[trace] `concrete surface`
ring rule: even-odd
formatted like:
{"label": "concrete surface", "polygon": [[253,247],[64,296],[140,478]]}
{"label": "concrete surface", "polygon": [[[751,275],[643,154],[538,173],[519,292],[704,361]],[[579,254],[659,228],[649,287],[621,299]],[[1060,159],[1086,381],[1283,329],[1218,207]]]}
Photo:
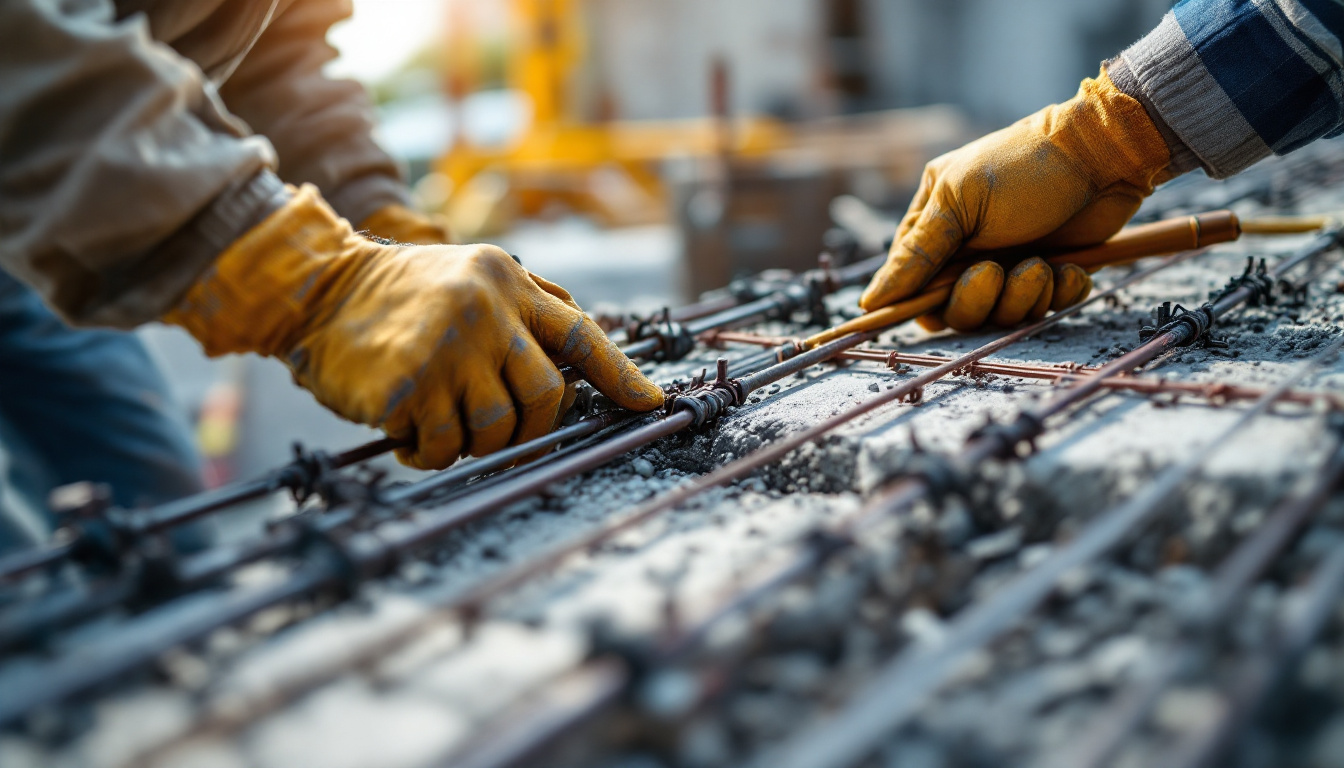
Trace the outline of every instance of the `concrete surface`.
{"label": "concrete surface", "polygon": [[[926,451],[951,454],[985,418],[1003,420],[1051,395],[1052,385],[1024,379],[951,377],[928,387],[921,404],[890,403],[751,477],[705,494],[564,563],[497,602],[473,632],[434,609],[486,579],[631,511],[641,502],[854,405],[914,374],[863,364],[818,367],[778,383],[701,434],[664,440],[458,531],[392,578],[364,585],[350,602],[276,608],[163,661],[157,676],[140,676],[60,713],[73,727],[0,736],[0,764],[19,766],[436,766],[481,734],[515,723],[519,706],[554,699],[556,682],[602,648],[649,652],[676,627],[690,625],[803,550],[810,532],[851,516],[910,464],[913,436]],[[1196,399],[1162,407],[1136,395],[1110,394],[1051,430],[1030,460],[987,466],[944,505],[922,504],[866,530],[855,551],[814,576],[786,586],[750,615],[731,614],[713,626],[698,654],[676,664],[655,665],[615,710],[573,743],[545,750],[537,766],[738,766],[836,708],[899,652],[938,640],[967,604],[992,598],[1015,575],[1038,564],[1107,508],[1131,495],[1236,418],[1245,405],[1215,406]],[[1170,641],[1183,609],[1206,594],[1210,569],[1262,521],[1269,507],[1314,477],[1327,446],[1324,412],[1284,404],[1240,433],[1173,498],[1169,510],[1117,553],[1063,580],[1047,605],[978,654],[907,726],[880,745],[873,766],[1037,765],[1059,754]],[[1304,307],[1247,308],[1222,325],[1230,350],[1184,349],[1161,359],[1141,375],[1271,386],[1342,331],[1344,268],[1335,252]],[[1217,714],[1223,666],[1264,645],[1293,590],[1344,537],[1337,503],[1247,596],[1208,658],[1211,669],[1170,690],[1119,764],[1149,766],[1169,743]],[[1137,323],[1153,304],[1170,299],[1192,307],[1242,267],[1246,253],[1273,256],[1301,242],[1246,239],[1125,290],[1117,307],[1098,304],[995,359],[1099,364],[1134,346]],[[1338,616],[1300,674],[1307,692],[1279,700],[1292,712],[1311,702],[1314,718],[1293,732],[1267,723],[1237,764],[1339,767],[1344,660]],[[995,335],[929,334],[907,326],[885,336],[880,346],[956,356]],[[1274,204],[1275,211],[1344,209],[1344,187],[1318,187],[1300,202]],[[659,382],[689,375],[729,349],[649,369]],[[1344,361],[1336,359],[1302,386],[1337,391],[1344,382]],[[347,443],[320,422],[295,421],[294,432],[328,447]],[[278,461],[285,459],[277,422],[247,438]],[[718,670],[716,699],[692,708],[704,669]],[[239,575],[255,585],[284,577],[286,565],[274,562]],[[1315,157],[1322,166],[1344,168],[1339,145],[1325,145]],[[408,512],[411,521],[450,512],[452,503]],[[540,252],[551,234],[537,231],[517,243]],[[799,334],[801,327],[765,323],[762,332]],[[833,308],[853,306],[856,290],[832,297]],[[0,683],[23,662],[0,662]],[[1242,202],[1243,214],[1265,209]]]}

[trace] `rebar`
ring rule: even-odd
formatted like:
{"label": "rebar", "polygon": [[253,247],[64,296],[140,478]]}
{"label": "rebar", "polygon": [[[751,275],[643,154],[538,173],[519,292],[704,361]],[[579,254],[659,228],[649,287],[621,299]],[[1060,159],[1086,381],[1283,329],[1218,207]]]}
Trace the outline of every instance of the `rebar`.
{"label": "rebar", "polygon": [[1194,730],[1161,759],[1159,768],[1204,768],[1226,764],[1224,758],[1252,718],[1266,706],[1266,701],[1278,685],[1301,659],[1338,610],[1339,603],[1344,593],[1344,548],[1335,548],[1318,566],[1310,581],[1287,600],[1298,609],[1283,617],[1275,640],[1270,647],[1243,660],[1229,676],[1233,682],[1226,693],[1224,706],[1207,724]]}
{"label": "rebar", "polygon": [[1139,678],[1138,682],[1116,696],[1113,702],[1086,726],[1080,739],[1054,757],[1048,764],[1057,768],[1087,768],[1106,764],[1141,723],[1158,699],[1182,674],[1196,666],[1203,650],[1212,642],[1214,632],[1237,608],[1243,595],[1321,509],[1344,480],[1344,447],[1337,439],[1335,448],[1321,468],[1309,490],[1278,505],[1256,532],[1241,543],[1217,568],[1208,597],[1195,615],[1185,617],[1185,637],[1182,642],[1155,649],[1153,668]]}
{"label": "rebar", "polygon": [[[631,513],[513,568],[439,604],[433,612],[400,631],[395,638],[386,638],[346,657],[339,666],[324,674],[314,673],[284,690],[283,699],[298,695],[354,664],[389,652],[443,621],[455,617],[474,620],[491,600],[516,586],[556,568],[568,558],[673,509],[709,489],[750,474],[843,425],[886,404],[910,397],[928,384],[1052,326],[1131,285],[1198,255],[1200,250],[1166,257],[1160,263],[1129,275],[1087,301],[1001,337],[969,353],[901,384],[803,431],[775,441],[754,452],[638,507]],[[871,339],[875,332],[835,341],[772,367],[775,374],[754,376],[750,386],[758,387],[789,375]],[[227,730],[242,725],[234,714],[220,714],[206,728]],[[280,702],[280,693],[266,701],[249,703],[245,720]],[[398,534],[400,542],[423,543],[429,538],[419,526]],[[440,523],[432,523],[441,534],[453,528],[451,521],[463,515],[462,509],[442,515]]]}
{"label": "rebar", "polygon": [[[845,337],[760,370],[729,378],[725,362],[714,382],[672,398],[669,410],[662,418],[624,432],[603,443],[519,476],[515,482],[502,482],[452,502],[442,510],[423,519],[379,526],[368,532],[318,527],[295,574],[264,592],[236,590],[214,626],[224,626],[246,616],[249,605],[253,610],[321,592],[347,593],[361,580],[386,574],[404,555],[440,539],[444,534],[512,502],[532,495],[554,482],[581,474],[653,441],[713,421],[756,389],[835,357],[876,337],[876,332]],[[980,362],[985,357],[1079,311],[1082,304],[992,342],[971,353],[938,366],[846,412],[737,461],[636,510],[634,514],[472,590],[448,608],[459,615],[475,616],[493,596],[556,566],[573,553],[676,506],[700,492],[749,473],[844,424],[887,403],[915,394],[926,384]],[[191,615],[168,631],[156,630],[155,619],[171,615],[182,606],[169,604],[132,623],[126,632],[116,632],[103,647],[113,649],[116,659],[67,670],[43,690],[38,703],[58,701],[147,662],[177,644],[206,631],[211,617]],[[1064,404],[1046,416],[1062,412],[1096,392],[1093,380],[1105,378],[1104,374],[1151,361],[1135,352],[1077,381],[1056,401]],[[1200,336],[1209,323],[1160,328],[1155,337],[1169,347]],[[22,713],[24,686],[8,686],[6,690],[19,692],[17,701],[0,692],[0,723]],[[411,502],[455,484],[461,477],[446,481],[435,477],[434,483],[393,498]],[[1213,319],[1254,295],[1254,286],[1242,286],[1227,292],[1228,297],[1244,291],[1246,295],[1226,306],[1226,295],[1206,313]],[[1195,254],[1166,259],[1159,267],[1136,274],[1094,300]],[[745,319],[755,306],[725,313],[725,324]],[[138,634],[136,643],[126,642],[125,637]]]}
{"label": "rebar", "polygon": [[1186,459],[1167,468],[1130,499],[1101,514],[1069,543],[986,598],[975,603],[955,617],[938,644],[917,646],[904,652],[883,668],[831,718],[800,733],[769,753],[756,764],[782,768],[841,768],[857,763],[872,751],[877,741],[913,717],[926,698],[949,681],[964,659],[1022,620],[1047,597],[1064,574],[1108,552],[1157,514],[1202,463],[1224,447],[1235,435],[1268,410],[1278,397],[1314,370],[1321,361],[1338,351],[1344,340],[1340,339],[1280,383],[1201,448],[1190,453]]}
{"label": "rebar", "polygon": [[[236,602],[261,610],[288,599],[344,586],[347,592],[354,582],[386,574],[401,557],[502,506],[540,491],[550,484],[594,469],[632,450],[702,423],[706,417],[715,418],[723,408],[739,403],[755,389],[799,372],[835,353],[872,339],[876,332],[841,339],[742,379],[722,380],[728,365],[721,360],[720,379],[713,385],[673,400],[669,415],[622,434],[583,453],[557,461],[510,484],[493,487],[448,506],[428,520],[417,523],[393,523],[368,532],[354,532],[344,536],[336,530],[317,529],[310,547],[319,555],[296,572],[292,591],[280,585],[268,591],[267,601],[248,597],[246,589]],[[210,621],[209,615],[189,619],[166,630],[145,633],[132,644],[122,640],[144,624],[154,628],[153,620],[142,620],[130,629],[110,632],[108,638],[91,644],[116,648],[110,657],[84,664],[66,665],[41,692],[27,690],[28,686],[6,686],[0,693],[0,725],[10,722],[29,708],[24,703],[31,693],[33,707],[68,698],[125,672],[149,663],[181,642],[184,635],[196,637]],[[215,628],[226,626],[243,618],[236,609],[219,611]],[[171,612],[172,603],[156,611]]]}
{"label": "rebar", "polygon": [[[106,529],[112,528],[113,538],[123,549],[148,536],[202,518],[210,514],[288,488],[300,499],[312,494],[326,472],[359,463],[408,445],[407,440],[385,437],[334,455],[301,452],[297,447],[295,460],[254,480],[238,482],[145,510],[108,510],[97,526],[68,529],[53,543],[0,558],[0,583],[55,565],[83,551],[112,563],[118,553],[100,552],[101,543],[109,540]],[[677,359],[690,350],[696,335],[757,319],[782,316],[817,303],[824,294],[868,280],[885,258],[874,257],[838,270],[819,271],[795,276],[792,280],[764,282],[758,287],[739,287],[737,296],[663,312],[667,332],[632,340],[621,350],[631,358]],[[586,420],[572,428],[548,435],[523,447],[519,445],[462,465],[409,487],[390,491],[385,503],[398,504],[415,501],[478,476],[511,466],[518,460],[604,428]],[[566,382],[578,381],[578,371],[564,367]],[[739,296],[755,296],[743,302]]]}
{"label": "rebar", "polygon": [[[459,599],[460,609],[473,618],[481,612],[481,605],[493,597],[557,566],[572,553],[588,550],[615,535],[679,505],[707,488],[727,481],[718,477],[730,469],[733,476],[742,476],[739,465],[755,469],[778,460],[804,443],[818,438],[867,411],[874,400],[889,402],[908,397],[933,381],[955,373],[1014,342],[1027,338],[1064,318],[1053,316],[1036,324],[994,341],[900,385],[865,403],[784,441],[772,444],[648,505],[620,521],[562,547],[548,557],[536,558]],[[736,613],[802,576],[815,570],[854,541],[842,532],[819,532],[809,539],[801,554],[749,589],[741,591],[699,623],[663,643],[658,649],[659,658],[667,662],[689,652],[721,619]],[[1094,297],[1091,301],[1100,300],[1156,271],[1193,256],[1193,252],[1173,257],[1151,270],[1140,273]],[[595,702],[568,702],[569,708],[587,713]],[[503,762],[489,765],[510,765]]]}
{"label": "rebar", "polygon": [[[1150,397],[1165,395],[1199,397],[1216,406],[1234,401],[1259,399],[1266,389],[1216,381],[1206,382],[1192,382],[1121,375],[1102,379],[1098,384],[1105,389],[1131,392]],[[1073,385],[1082,377],[1097,372],[1099,368],[1074,363],[1054,364],[1032,364],[993,360],[972,363],[956,374],[976,379],[989,376],[1011,377],[1041,380],[1060,386]],[[949,356],[905,353],[895,350],[860,348],[841,353],[835,360],[877,362],[895,370],[899,366],[934,367],[953,361]],[[1283,393],[1280,401],[1344,411],[1344,396],[1328,391],[1291,390]],[[702,338],[712,345],[739,343],[756,346],[775,347],[793,343],[791,339],[735,332],[708,334]]]}

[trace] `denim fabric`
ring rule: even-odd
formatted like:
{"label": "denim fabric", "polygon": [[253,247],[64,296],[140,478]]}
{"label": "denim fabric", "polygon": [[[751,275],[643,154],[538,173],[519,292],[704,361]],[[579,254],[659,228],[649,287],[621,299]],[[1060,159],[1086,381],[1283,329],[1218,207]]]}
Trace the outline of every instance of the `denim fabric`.
{"label": "denim fabric", "polygon": [[[156,504],[202,490],[201,464],[183,413],[170,395],[166,381],[141,340],[129,332],[70,328],[46,307],[35,292],[0,271],[0,446],[6,457],[7,476],[0,480],[0,552],[30,545],[51,525],[45,510],[47,492],[62,484],[88,480],[109,484],[117,505],[129,507]],[[206,531],[199,529],[176,536],[179,546],[193,547],[201,544]]]}

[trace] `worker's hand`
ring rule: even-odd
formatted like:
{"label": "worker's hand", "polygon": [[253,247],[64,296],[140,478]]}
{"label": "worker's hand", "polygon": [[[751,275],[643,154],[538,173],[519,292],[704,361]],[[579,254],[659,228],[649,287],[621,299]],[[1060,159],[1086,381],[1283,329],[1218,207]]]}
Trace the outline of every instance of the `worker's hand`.
{"label": "worker's hand", "polygon": [[[401,244],[427,245],[448,244],[455,242],[446,218],[442,215],[424,214],[401,205],[395,204],[382,207],[358,225],[359,233]],[[565,389],[556,423],[557,428],[577,397],[577,383],[571,383]],[[564,291],[565,299],[573,304],[572,298]],[[556,290],[564,292],[556,285],[545,283]]]}
{"label": "worker's hand", "polygon": [[594,386],[622,407],[644,412],[662,405],[663,395],[577,306],[563,289],[528,273],[503,251],[491,246],[385,246],[360,236],[323,203],[313,187],[304,187],[283,207],[232,245],[165,320],[186,327],[212,355],[250,351],[277,357],[289,365],[297,382],[310,390],[320,402],[348,419],[384,429],[391,437],[413,437],[414,447],[397,452],[402,462],[424,469],[447,467],[463,454],[480,456],[548,433],[559,417],[566,386],[555,363],[574,365]]}
{"label": "worker's hand", "polygon": [[454,241],[444,217],[423,214],[398,204],[386,205],[367,217],[358,226],[358,230],[371,236],[403,244],[427,245],[448,244]]}
{"label": "worker's hand", "polygon": [[926,330],[937,331],[950,327],[960,331],[972,331],[987,322],[1002,327],[1011,327],[1025,320],[1038,320],[1051,310],[1057,311],[1083,301],[1091,292],[1093,285],[1091,277],[1083,268],[1072,264],[1054,267],[1038,257],[1031,257],[1006,270],[996,261],[979,261],[966,268],[954,283],[947,305],[941,312],[922,316],[917,320]]}
{"label": "worker's hand", "polygon": [[1095,80],[1084,80],[1074,99],[1050,107],[935,160],[927,166],[915,198],[900,225],[886,264],[877,272],[859,302],[869,312],[917,294],[927,281],[954,256],[973,266],[959,279],[942,320],[958,330],[971,330],[988,320],[1007,325],[1083,300],[1091,286],[1082,269],[1053,272],[1040,260],[1025,261],[1006,275],[997,264],[976,262],[975,254],[1025,246],[1043,249],[1081,248],[1110,238],[1135,214],[1141,202],[1163,178],[1170,159],[1167,145],[1139,102],[1117,90],[1104,72]]}

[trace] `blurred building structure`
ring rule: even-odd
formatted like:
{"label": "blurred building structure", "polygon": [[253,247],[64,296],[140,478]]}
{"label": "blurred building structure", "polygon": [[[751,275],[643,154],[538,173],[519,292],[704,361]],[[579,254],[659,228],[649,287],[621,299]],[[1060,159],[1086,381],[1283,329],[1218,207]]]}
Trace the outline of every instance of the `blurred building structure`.
{"label": "blurred building structure", "polygon": [[828,223],[826,201],[846,192],[893,213],[906,205],[926,161],[976,135],[1072,95],[1079,80],[1155,25],[1171,3],[1165,0],[725,0],[445,0],[447,28],[433,58],[439,85],[434,111],[445,120],[425,120],[423,109],[389,125],[416,129],[398,133],[439,150],[422,168],[433,171],[419,187],[422,206],[444,210],[457,233],[470,238],[494,238],[520,219],[551,218],[573,212],[616,227],[674,221],[686,254],[686,296],[721,285],[735,274],[774,266],[799,269],[811,263]]}
{"label": "blurred building structure", "polygon": [[862,57],[870,74],[871,90],[858,106],[900,107],[942,102],[955,104],[976,121],[990,127],[1006,124],[1047,104],[1071,97],[1083,77],[1096,75],[1101,61],[1115,55],[1154,27],[1173,3],[1169,0],[971,0],[855,0],[863,3],[868,37],[862,41]]}
{"label": "blurred building structure", "polygon": [[[703,0],[582,0],[562,3],[575,14],[565,30],[580,36],[585,52],[566,84],[569,116],[581,121],[678,119],[708,115],[712,103],[711,72],[716,60],[726,61],[731,74],[730,108],[734,113],[800,118],[935,104],[953,104],[981,128],[994,128],[1072,94],[1080,78],[1096,73],[1099,64],[1154,27],[1172,0]],[[487,141],[506,141],[523,131],[532,109],[507,98],[488,98],[454,116],[444,97],[477,90],[506,95],[505,53],[518,38],[518,4],[499,0],[443,0],[449,6],[440,47],[421,61],[454,71],[403,72],[391,78],[397,85],[378,83],[380,95],[393,97],[385,133],[392,150],[411,162],[417,178],[431,158],[446,149],[459,134],[458,116]],[[527,0],[525,7],[553,6],[556,0]]]}
{"label": "blurred building structure", "polygon": [[956,105],[985,128],[1005,124],[1048,103],[1070,97],[1082,77],[1096,73],[1100,61],[1115,54],[1155,26],[1172,3],[1167,0],[707,0],[590,0],[587,6],[593,32],[590,82],[609,89],[619,115],[627,119],[664,119],[704,114],[710,101],[709,70],[713,56],[725,56],[733,74],[733,109],[738,112],[798,117],[944,103]]}

